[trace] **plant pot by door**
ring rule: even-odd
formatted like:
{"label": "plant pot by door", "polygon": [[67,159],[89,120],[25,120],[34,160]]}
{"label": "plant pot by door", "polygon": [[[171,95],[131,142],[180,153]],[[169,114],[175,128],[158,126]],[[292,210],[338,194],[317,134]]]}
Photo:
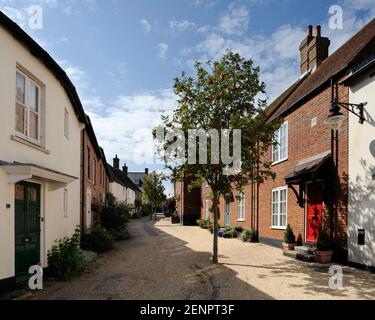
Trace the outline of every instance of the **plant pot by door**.
{"label": "plant pot by door", "polygon": [[323,264],[326,264],[331,262],[333,251],[317,251],[316,250],[315,255],[316,262]]}
{"label": "plant pot by door", "polygon": [[284,251],[293,251],[295,246],[295,244],[293,243],[287,243],[283,242],[282,245]]}

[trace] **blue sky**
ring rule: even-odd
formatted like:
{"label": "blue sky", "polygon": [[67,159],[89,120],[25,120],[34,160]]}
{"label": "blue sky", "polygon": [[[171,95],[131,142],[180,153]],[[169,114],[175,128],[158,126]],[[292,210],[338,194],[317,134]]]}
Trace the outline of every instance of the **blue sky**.
{"label": "blue sky", "polygon": [[[32,0],[0,0],[0,9],[16,21],[60,63],[75,84],[87,113],[91,116],[98,139],[110,161],[116,153],[133,170],[142,170],[146,166],[152,169],[160,169],[161,165],[153,165],[150,156],[151,149],[145,138],[160,117],[161,112],[172,112],[175,101],[171,88],[174,78],[184,70],[191,72],[193,61],[198,60],[217,59],[228,47],[253,60],[261,67],[262,80],[266,83],[268,96],[271,101],[299,77],[299,44],[303,38],[308,24],[322,25],[322,34],[331,38],[331,53],[375,15],[375,0],[369,0],[279,0],[245,0],[231,1],[209,0]],[[43,28],[39,30],[30,30],[27,23],[27,7],[37,4],[43,7]],[[332,31],[328,26],[330,6],[336,4],[342,7],[344,15],[344,29]]]}

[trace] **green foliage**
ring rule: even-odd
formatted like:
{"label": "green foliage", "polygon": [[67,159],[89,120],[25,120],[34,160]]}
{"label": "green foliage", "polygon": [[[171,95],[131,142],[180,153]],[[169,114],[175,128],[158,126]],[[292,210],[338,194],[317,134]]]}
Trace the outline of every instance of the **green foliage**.
{"label": "green foliage", "polygon": [[100,225],[106,229],[110,231],[122,231],[125,227],[130,217],[130,212],[128,207],[124,204],[114,204],[103,207],[100,213]]}
{"label": "green foliage", "polygon": [[231,227],[227,226],[228,227],[224,227],[223,232],[224,230],[224,233],[231,231],[233,229]]}
{"label": "green foliage", "polygon": [[146,176],[143,183],[144,196],[146,201],[152,206],[153,210],[157,210],[155,209],[162,204],[166,199],[165,191],[165,187],[163,186],[163,182],[165,178],[163,174],[159,174],[155,172],[152,172],[152,173]]}
{"label": "green foliage", "polygon": [[96,225],[92,227],[91,233],[85,234],[84,234],[82,238],[81,245],[84,250],[88,250],[100,253],[110,250],[113,248],[113,238],[111,233],[104,228],[98,225]]}
{"label": "green foliage", "polygon": [[244,230],[241,235],[242,240],[246,242],[246,241],[257,242],[258,240],[258,232],[254,229],[246,229],[248,230]]}
{"label": "green foliage", "polygon": [[298,236],[296,244],[298,246],[302,246],[303,245],[303,241],[301,233],[298,235]]}
{"label": "green foliage", "polygon": [[204,229],[208,229],[210,227],[208,226],[212,224],[210,220],[208,219],[200,219],[196,221],[199,226]]}
{"label": "green foliage", "polygon": [[[170,137],[176,137],[176,132],[180,132],[186,137],[189,129],[203,130],[207,132],[211,129],[223,130],[231,128],[241,130],[241,172],[229,175],[225,173],[227,166],[215,152],[211,139],[207,139],[207,164],[190,165],[184,151],[179,153],[177,148],[170,148],[176,140],[160,138],[157,134],[160,128],[154,129],[154,136],[160,143],[159,148],[162,158],[166,163],[166,167],[172,170],[174,181],[190,178],[190,187],[200,187],[203,182],[207,182],[212,191],[212,199],[214,212],[213,216],[214,222],[218,222],[218,202],[221,196],[228,194],[233,187],[240,189],[251,181],[262,183],[265,179],[275,177],[268,157],[264,156],[274,141],[274,133],[281,123],[280,118],[269,122],[264,110],[266,102],[256,98],[264,92],[265,84],[259,80],[260,68],[254,66],[252,60],[247,60],[235,53],[228,51],[217,61],[209,61],[205,64],[195,63],[195,75],[191,76],[183,72],[181,77],[175,79],[174,86],[174,92],[178,96],[177,107],[172,116],[162,116],[163,124],[162,130]],[[217,263],[217,236],[215,233],[214,244],[213,262]],[[219,163],[212,166],[213,159],[212,154],[219,159]],[[188,150],[189,139],[185,139],[185,150]],[[233,142],[230,146],[229,154],[233,154]],[[201,147],[198,141],[197,148]],[[254,170],[259,167],[263,170]]]}
{"label": "green foliage", "polygon": [[55,241],[58,243],[52,247],[47,253],[48,261],[48,274],[61,280],[67,280],[74,276],[79,274],[85,270],[87,266],[87,262],[85,257],[80,247],[80,230],[78,226],[71,238],[66,237],[61,240]]}
{"label": "green foliage", "polygon": [[317,250],[320,251],[328,251],[332,250],[332,244],[329,237],[328,233],[324,230],[320,230],[318,235],[317,246]]}
{"label": "green foliage", "polygon": [[114,240],[119,241],[127,240],[131,238],[130,234],[126,226],[124,229],[120,231],[114,230],[111,231],[112,236]]}
{"label": "green foliage", "polygon": [[294,244],[296,241],[295,236],[291,227],[290,224],[288,224],[286,230],[284,234],[284,242],[290,244]]}
{"label": "green foliage", "polygon": [[115,196],[111,193],[109,192],[107,193],[106,194],[106,201],[109,206],[111,206],[115,204],[116,200]]}

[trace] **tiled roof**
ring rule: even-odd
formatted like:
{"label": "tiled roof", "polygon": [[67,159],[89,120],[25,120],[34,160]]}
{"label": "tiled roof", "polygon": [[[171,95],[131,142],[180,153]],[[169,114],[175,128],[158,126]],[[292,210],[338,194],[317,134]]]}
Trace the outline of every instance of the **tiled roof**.
{"label": "tiled roof", "polygon": [[107,163],[110,173],[110,174],[112,181],[114,181],[128,188],[130,188],[135,191],[142,192],[129,177],[124,174],[120,169],[117,169],[112,166],[108,164]]}
{"label": "tiled roof", "polygon": [[[331,78],[337,78],[343,74],[343,72],[348,71],[369,46],[370,46],[372,49],[375,37],[375,19],[372,19],[369,23],[331,55],[311,74],[295,83],[288,89],[268,107],[266,108],[266,112],[270,114],[270,119],[273,119],[282,116],[293,108],[299,106],[299,104],[311,94],[312,94],[321,87],[329,84]],[[284,96],[284,98],[279,98]]]}

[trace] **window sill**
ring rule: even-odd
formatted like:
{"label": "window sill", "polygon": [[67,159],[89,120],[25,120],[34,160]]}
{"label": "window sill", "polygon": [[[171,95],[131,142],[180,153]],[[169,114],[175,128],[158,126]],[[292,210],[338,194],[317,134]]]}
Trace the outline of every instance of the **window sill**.
{"label": "window sill", "polygon": [[245,222],[247,220],[243,219],[237,219],[237,222]]}
{"label": "window sill", "polygon": [[287,227],[272,227],[269,229],[274,230],[284,230],[285,232],[286,228]]}
{"label": "window sill", "polygon": [[41,146],[26,139],[17,135],[11,135],[11,140],[15,141],[30,147],[42,152],[46,154],[50,154],[50,151],[42,147]]}
{"label": "window sill", "polygon": [[288,158],[286,158],[281,160],[280,160],[272,163],[272,167],[273,166],[277,165],[286,161],[288,161]]}

